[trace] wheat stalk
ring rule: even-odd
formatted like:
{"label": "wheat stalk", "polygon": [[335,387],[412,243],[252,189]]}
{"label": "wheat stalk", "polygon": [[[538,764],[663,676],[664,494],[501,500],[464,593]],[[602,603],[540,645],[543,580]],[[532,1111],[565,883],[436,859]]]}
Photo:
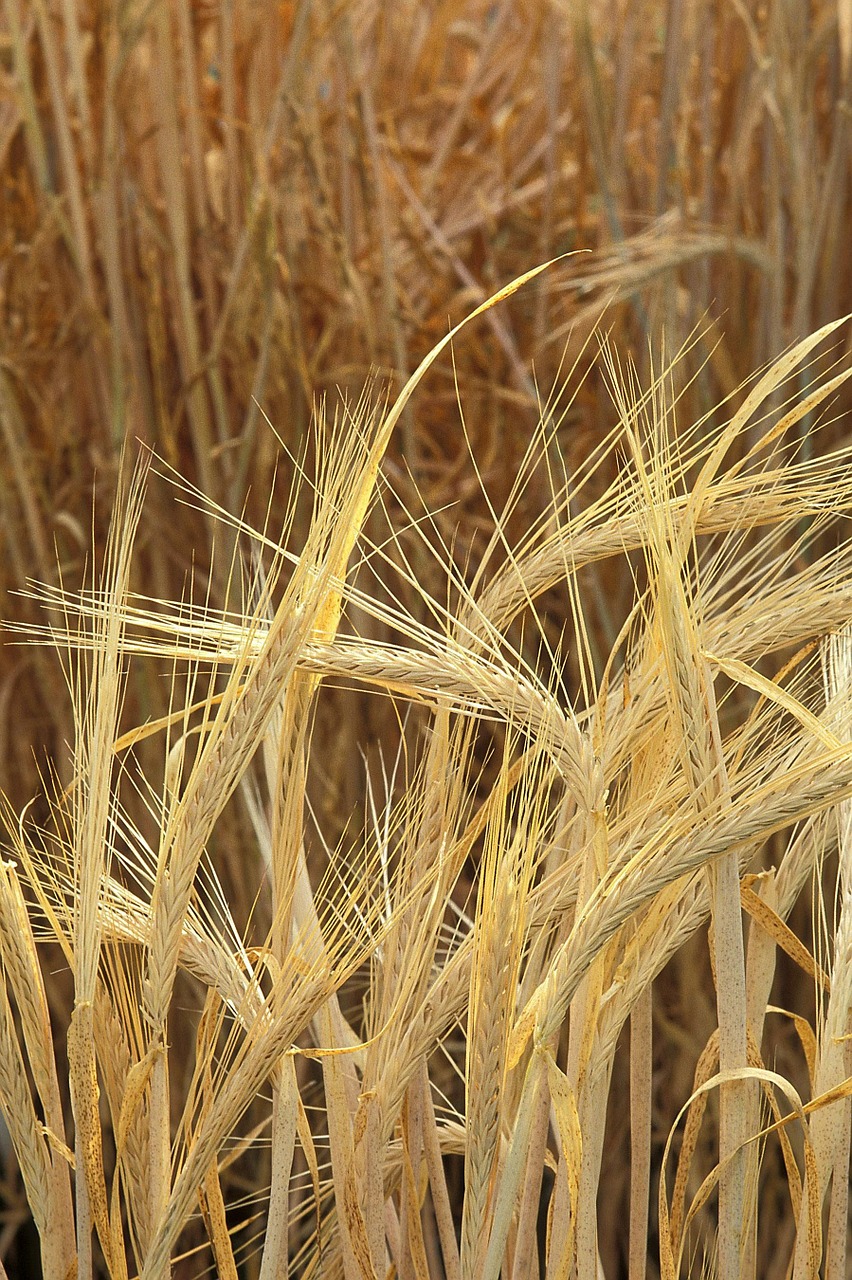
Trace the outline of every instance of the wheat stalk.
{"label": "wheat stalk", "polygon": [[[548,517],[513,547],[506,530],[535,468],[533,448],[496,524],[481,567],[464,578],[437,544],[374,546],[365,528],[388,439],[436,351],[387,411],[364,401],[321,431],[309,531],[299,552],[213,504],[207,512],[258,551],[234,609],[216,610],[211,595],[176,606],[130,594],[130,549],[140,516],[141,480],[121,506],[99,590],[35,589],[56,619],[45,632],[80,654],[67,670],[79,726],[68,786],[54,786],[46,822],[6,821],[26,885],[11,864],[0,870],[0,947],[9,995],[2,1010],[0,1095],[52,1275],[66,1255],[94,1275],[93,1226],[110,1275],[159,1280],[201,1230],[220,1274],[239,1275],[242,1241],[232,1213],[239,1161],[267,1142],[257,1264],[261,1275],[408,1276],[526,1280],[538,1255],[538,1216],[546,1203],[545,1275],[596,1276],[603,1264],[605,1127],[623,1025],[632,1018],[630,1270],[641,1274],[649,1216],[654,982],[710,916],[714,926],[718,1024],[688,1123],[663,1250],[663,1267],[679,1265],[717,1175],[721,1182],[719,1273],[737,1277],[755,1255],[755,1180],[740,1145],[760,1128],[756,1107],[744,1105],[749,1073],[772,1084],[760,1053],[776,946],[832,988],[822,1038],[813,1037],[814,1086],[827,1102],[807,1124],[804,1180],[785,1139],[781,1150],[799,1217],[796,1267],[813,1265],[818,1191],[849,1159],[832,1117],[845,1105],[837,1048],[843,1037],[845,907],[839,912],[833,965],[823,967],[785,923],[810,871],[845,839],[831,828],[831,812],[852,794],[843,669],[838,656],[822,706],[814,674],[818,633],[848,608],[848,551],[809,558],[811,546],[852,503],[845,456],[783,465],[791,432],[843,384],[835,372],[752,436],[753,422],[831,328],[777,361],[718,430],[676,432],[671,365],[641,393],[608,361],[618,423],[605,448],[630,447],[633,469],[583,501],[607,449],[571,485],[553,482]],[[315,745],[329,681],[379,693],[403,708],[395,763],[369,762],[362,821],[324,850],[320,779],[333,763]],[[59,1079],[39,947],[45,936],[61,944],[77,993],[68,1035],[78,1194],[72,1217]],[[594,634],[581,571],[641,549],[649,578],[626,602],[608,654]],[[538,618],[539,645],[513,644],[506,629],[555,581],[565,582],[574,629],[574,699],[567,699],[556,645]],[[127,663],[170,668],[168,709],[148,724],[122,725]],[[396,553],[401,582],[412,586],[431,559],[447,576],[446,604],[422,590],[422,615],[363,586],[373,558],[389,573]],[[723,1103],[719,1166],[685,1205],[707,1090],[719,1086]],[[235,830],[242,833],[240,876],[252,897],[240,910],[216,875]],[[828,1265],[842,1267],[844,1196],[832,1189]],[[749,876],[775,833],[793,833],[773,875]],[[189,1036],[179,1007],[196,1002],[199,1024]],[[744,957],[741,898],[755,924]],[[537,446],[549,468],[546,428]]]}

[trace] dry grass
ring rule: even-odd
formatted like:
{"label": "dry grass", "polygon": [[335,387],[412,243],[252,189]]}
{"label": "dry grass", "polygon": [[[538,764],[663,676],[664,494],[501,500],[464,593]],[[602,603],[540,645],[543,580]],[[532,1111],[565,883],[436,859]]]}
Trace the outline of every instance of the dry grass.
{"label": "dry grass", "polygon": [[[767,371],[721,428],[673,431],[673,369],[664,366],[644,396],[603,349],[618,419],[607,446],[624,460],[614,480],[584,503],[590,477],[555,482],[546,516],[518,548],[507,542],[511,508],[495,515],[502,562],[466,584],[448,552],[422,534],[421,551],[442,566],[445,604],[419,587],[422,621],[391,596],[355,585],[376,558],[386,586],[402,536],[371,540],[364,525],[379,514],[381,459],[408,400],[446,342],[429,355],[389,410],[360,405],[318,422],[312,512],[301,550],[207,505],[237,535],[230,610],[202,601],[156,602],[131,591],[130,568],[149,465],[137,469],[117,507],[100,584],[84,594],[42,585],[36,594],[54,619],[44,630],[64,651],[77,728],[70,785],[53,788],[45,820],[7,821],[14,859],[3,875],[3,968],[20,1012],[21,1037],[4,999],[2,1104],[42,1245],[43,1273],[156,1277],[213,1266],[218,1274],[385,1276],[597,1276],[605,1133],[627,1110],[614,1074],[620,1032],[631,1019],[629,1255],[633,1274],[657,1266],[666,1278],[699,1266],[725,1276],[748,1274],[767,1249],[761,1211],[776,1143],[789,1186],[793,1274],[845,1275],[849,1081],[843,1063],[849,1029],[847,811],[852,786],[846,632],[834,632],[852,604],[840,518],[852,507],[848,450],[805,459],[797,426],[837,393],[837,374],[785,409],[791,382],[838,325],[803,340]],[[658,1252],[648,1248],[656,1121],[654,982],[708,923],[717,1025],[672,1116],[657,1197]],[[395,762],[384,754],[380,779],[364,760],[364,828],[353,822],[317,876],[324,826],[311,795],[334,788],[314,732],[326,680],[360,683],[391,701],[402,726]],[[793,1007],[810,1087],[806,1091],[761,1056],[777,946],[831,993],[812,1025]],[[634,554],[635,599],[602,670],[590,656],[578,560]],[[61,945],[74,978],[66,1051],[76,1153],[70,1154],[35,937]],[[570,700],[536,602],[561,576],[573,612],[582,686]],[[126,690],[143,667],[170,674],[169,715],[129,729]],[[808,881],[822,921],[814,957],[785,923]],[[237,923],[217,868],[233,865],[236,838],[248,911]],[[538,634],[538,660],[529,662],[508,638],[520,613]],[[546,419],[527,457],[525,481],[552,460]],[[824,860],[839,850],[837,908],[823,896]],[[381,645],[356,629],[359,617],[381,621],[391,638]],[[676,1175],[667,1153],[689,1110]],[[751,444],[754,427],[774,399],[782,405]],[[708,1090],[720,1094],[718,1121],[705,1112]],[[710,1195],[719,1180],[718,1247]],[[684,1008],[681,1035],[696,1034]],[[738,644],[746,616],[752,645]]]}
{"label": "dry grass", "polygon": [[[96,491],[95,542],[102,552],[122,442],[142,440],[229,510],[261,524],[271,494],[274,519],[284,519],[284,497],[274,483],[276,450],[263,413],[297,455],[309,439],[314,399],[343,387],[354,401],[375,369],[399,388],[428,349],[499,284],[562,252],[590,249],[489,315],[456,351],[468,436],[497,506],[504,504],[539,416],[536,389],[555,386],[602,315],[622,357],[632,354],[649,386],[648,348],[664,329],[674,350],[699,326],[701,334],[678,375],[684,420],[698,421],[791,343],[849,309],[848,5],[827,0],[805,5],[621,0],[615,24],[610,6],[444,0],[433,3],[252,6],[248,3],[87,6],[78,0],[4,0],[0,10],[0,350],[0,417],[5,459],[0,497],[3,590],[36,579],[81,585]],[[450,365],[444,362],[405,414],[388,458],[400,497],[416,512],[421,496],[462,560],[487,519],[460,435]],[[50,662],[11,650],[0,665],[0,785],[21,805],[37,787],[31,743],[58,761],[71,732]],[[179,516],[153,496],[139,549],[150,593],[172,598],[213,530],[187,512]],[[571,471],[598,448],[611,422],[601,378],[593,374],[573,403],[554,408],[558,448]],[[615,639],[608,598],[629,595],[629,578],[604,569],[589,626],[606,653]],[[546,497],[539,478],[517,503],[513,536],[539,516]],[[346,799],[358,794],[357,750],[350,734]],[[441,586],[428,556],[412,565],[433,595]],[[222,606],[227,552],[214,572],[211,598]],[[163,714],[162,696],[137,689],[145,714]],[[161,536],[178,519],[183,537]]]}
{"label": "dry grass", "polygon": [[596,3],[246,4],[85,5],[76,0],[3,0],[0,9],[0,549],[8,624],[0,659],[0,763],[8,859],[0,869],[0,1105],[8,1130],[0,1272],[70,1276],[493,1278],[712,1275],[845,1279],[849,1264],[850,751],[849,330],[835,319],[852,308],[848,259],[850,10],[846,3],[720,0]]}

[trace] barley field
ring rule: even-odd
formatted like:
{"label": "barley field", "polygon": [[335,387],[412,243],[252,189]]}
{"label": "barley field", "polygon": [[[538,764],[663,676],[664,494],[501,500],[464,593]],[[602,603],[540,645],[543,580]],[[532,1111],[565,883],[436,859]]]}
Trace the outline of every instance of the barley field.
{"label": "barley field", "polygon": [[280,0],[3,0],[0,9],[0,1209],[0,1280],[850,1280],[852,1116],[852,304],[852,5],[846,0]]}

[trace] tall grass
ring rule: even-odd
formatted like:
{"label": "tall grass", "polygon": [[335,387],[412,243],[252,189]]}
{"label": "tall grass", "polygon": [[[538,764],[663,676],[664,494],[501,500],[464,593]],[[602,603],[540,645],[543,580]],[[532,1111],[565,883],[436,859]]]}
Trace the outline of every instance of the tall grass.
{"label": "tall grass", "polygon": [[[142,439],[218,502],[261,523],[273,483],[275,452],[263,411],[297,455],[308,438],[314,398],[343,387],[354,401],[374,369],[401,387],[416,364],[453,323],[505,281],[562,252],[591,249],[490,315],[456,354],[471,443],[502,505],[538,417],[537,388],[553,386],[566,351],[573,362],[603,311],[618,351],[632,354],[650,385],[647,349],[664,327],[675,350],[700,323],[702,338],[682,365],[683,413],[697,421],[791,343],[852,307],[845,229],[849,218],[847,5],[830,0],[804,4],[635,1],[554,6],[543,0],[432,0],[427,4],[254,5],[242,0],[202,7],[180,0],[92,7],[73,0],[4,0],[0,8],[0,210],[3,305],[0,309],[1,588],[57,577],[55,547],[66,583],[81,584],[96,492],[95,539],[102,553],[122,443]],[[49,663],[8,651],[0,658],[0,784],[22,804],[37,785],[29,743],[37,740],[55,757],[72,731]],[[396,487],[410,506],[419,487],[436,511],[454,498],[464,466],[450,365],[440,365],[426,400],[409,405],[391,451]],[[164,507],[155,492],[140,552],[159,596],[180,594],[188,547],[209,548],[212,526]],[[559,445],[575,467],[605,434],[606,392],[595,372],[559,428]],[[468,482],[462,536],[471,537],[487,512]],[[606,650],[614,638],[603,591],[590,623]],[[518,525],[535,518],[543,498],[535,486],[519,502]],[[182,539],[157,538],[157,519],[183,524]],[[357,752],[352,740],[348,795],[357,794]],[[216,573],[212,598],[222,606],[225,583]],[[150,714],[165,711],[152,688]]]}
{"label": "tall grass", "polygon": [[[0,1183],[0,1256],[12,1274],[56,1273],[167,1268],[179,1274],[381,1273],[388,1256],[406,1276],[589,1271],[596,1248],[607,1278],[702,1268],[780,1278],[826,1251],[825,1274],[845,1274],[849,1104],[817,1108],[742,1148],[761,1128],[847,1078],[845,791],[847,329],[823,330],[849,310],[849,7],[845,0],[669,0],[377,3],[83,5],[76,0],[1,0],[0,31],[0,612],[33,636],[51,614],[58,645],[0,645],[0,771],[11,862],[2,872],[2,1087],[12,1144]],[[583,250],[531,278],[428,361],[450,326],[536,262]]]}
{"label": "tall grass", "polygon": [[[851,369],[845,364],[798,395],[800,373],[841,329],[836,321],[798,343],[757,379],[719,427],[676,425],[675,365],[663,363],[645,392],[605,343],[600,355],[611,390],[615,426],[582,474],[558,475],[548,408],[475,574],[465,573],[427,514],[379,537],[365,531],[388,507],[381,460],[417,386],[458,330],[433,349],[389,408],[380,401],[317,411],[314,471],[293,457],[292,511],[309,494],[307,532],[253,528],[156,463],[154,468],[233,535],[226,610],[188,590],[171,603],[133,589],[133,554],[151,471],[148,457],[122,485],[99,581],[81,592],[44,584],[32,592],[50,614],[41,634],[59,643],[76,726],[67,786],[47,778],[39,814],[6,815],[10,856],[2,871],[0,1098],[48,1277],[194,1275],[459,1277],[619,1275],[621,1264],[600,1233],[619,1202],[627,1206],[620,1241],[632,1275],[747,1274],[846,1275],[849,1150],[848,802],[852,794],[847,631],[852,585],[843,519],[852,502],[848,447],[808,457],[798,427],[825,414]],[[315,738],[326,685],[342,682],[392,703],[400,733],[362,767],[364,795],[336,846],[324,836],[324,812],[339,803],[333,757]],[[630,560],[636,590],[602,666],[588,636],[584,569],[611,556]],[[676,1012],[656,1005],[671,960],[706,946],[715,993],[705,1009],[696,989]],[[616,1048],[630,1020],[629,1190],[605,1176],[607,1131],[615,1143],[629,1110]],[[771,996],[778,954],[790,957],[816,986],[816,1016]],[[134,723],[130,691],[142,668],[167,681],[169,709],[159,720]],[[552,496],[537,525],[511,543],[512,506],[543,468]],[[48,941],[64,953],[74,994],[69,1008],[49,1017],[43,977]],[[789,1068],[767,1056],[769,1022],[792,1018],[802,1049]],[[696,1073],[675,1098],[654,1084],[675,1044]],[[542,598],[563,592],[574,623],[570,637],[550,640]],[[787,922],[809,886],[816,927],[811,950]],[[413,574],[412,539],[446,584],[433,596]],[[771,1205],[780,1177],[786,1182],[788,1235],[780,1245]],[[392,573],[419,595],[416,613],[385,589]],[[359,617],[382,623],[383,643],[358,629]],[[242,887],[234,902],[224,880],[238,861]],[[581,677],[571,688],[564,664],[570,647]]]}

